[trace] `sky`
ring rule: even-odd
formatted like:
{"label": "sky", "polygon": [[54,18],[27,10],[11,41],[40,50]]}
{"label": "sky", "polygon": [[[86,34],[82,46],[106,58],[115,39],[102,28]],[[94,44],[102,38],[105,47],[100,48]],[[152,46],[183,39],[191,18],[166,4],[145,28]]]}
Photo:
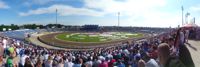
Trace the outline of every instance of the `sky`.
{"label": "sky", "polygon": [[20,25],[25,24],[32,24],[32,23],[45,25],[51,23],[56,23],[56,9],[59,11],[57,11],[58,17],[58,21],[57,23],[67,25],[79,25],[92,24],[96,24],[102,26],[117,26],[118,24],[118,14],[120,11],[119,19],[120,17],[120,21],[119,25],[122,26],[153,27],[177,27],[177,26],[182,24],[182,18],[181,7],[183,4],[184,10],[184,17],[187,12],[190,13],[189,18],[189,20],[195,17],[197,26],[198,25],[200,25],[200,0],[0,0],[0,24],[8,25],[12,24],[16,24]]}

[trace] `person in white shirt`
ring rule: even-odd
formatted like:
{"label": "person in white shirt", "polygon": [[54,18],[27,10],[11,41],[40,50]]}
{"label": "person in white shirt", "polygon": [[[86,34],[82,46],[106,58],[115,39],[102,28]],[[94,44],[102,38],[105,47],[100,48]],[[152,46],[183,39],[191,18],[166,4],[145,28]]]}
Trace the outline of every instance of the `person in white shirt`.
{"label": "person in white shirt", "polygon": [[48,61],[49,54],[45,54],[44,57],[45,62],[47,59]]}
{"label": "person in white shirt", "polygon": [[185,30],[185,35],[186,43],[188,43],[189,31],[190,30]]}
{"label": "person in white shirt", "polygon": [[158,63],[155,61],[157,60],[151,59],[145,64],[145,67],[159,67]]}
{"label": "person in white shirt", "polygon": [[184,45],[185,37],[184,32],[183,34],[183,29],[181,29],[180,34],[180,44],[183,45]]}
{"label": "person in white shirt", "polygon": [[6,48],[7,48],[7,39],[3,39],[3,47]]}
{"label": "person in white shirt", "polygon": [[52,67],[53,61],[52,57],[49,56],[47,61],[45,61],[44,65],[45,63],[45,67]]}
{"label": "person in white shirt", "polygon": [[64,61],[64,67],[73,67],[74,63],[73,64],[71,59],[70,59],[67,61],[68,60]]}
{"label": "person in white shirt", "polygon": [[60,59],[58,64],[57,67],[64,67],[63,59]]}
{"label": "person in white shirt", "polygon": [[25,62],[25,59],[30,56],[25,55],[22,55],[22,57],[20,59],[20,65],[24,66]]}
{"label": "person in white shirt", "polygon": [[87,62],[85,64],[86,67],[92,67],[93,65],[92,59],[89,57]]}

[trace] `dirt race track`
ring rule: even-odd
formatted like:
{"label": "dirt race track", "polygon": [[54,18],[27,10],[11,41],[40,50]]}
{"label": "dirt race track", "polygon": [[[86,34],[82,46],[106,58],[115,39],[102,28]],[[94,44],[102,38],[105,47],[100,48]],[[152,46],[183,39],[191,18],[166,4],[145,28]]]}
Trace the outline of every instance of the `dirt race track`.
{"label": "dirt race track", "polygon": [[[72,49],[87,49],[94,48],[103,47],[118,46],[118,44],[122,44],[121,43],[130,41],[140,39],[142,38],[131,38],[122,40],[118,40],[106,42],[99,42],[97,43],[93,42],[95,43],[91,42],[87,43],[88,42],[73,42],[60,40],[55,38],[56,34],[57,35],[62,33],[51,33],[49,34],[41,35],[37,37],[38,40],[43,43],[46,44],[57,47]],[[67,33],[69,33],[68,31]]]}

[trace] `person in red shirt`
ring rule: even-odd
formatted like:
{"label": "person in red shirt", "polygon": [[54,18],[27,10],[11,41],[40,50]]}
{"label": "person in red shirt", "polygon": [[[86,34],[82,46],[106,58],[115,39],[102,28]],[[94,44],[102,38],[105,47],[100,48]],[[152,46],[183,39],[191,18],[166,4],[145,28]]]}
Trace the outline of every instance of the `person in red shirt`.
{"label": "person in red shirt", "polygon": [[104,60],[103,59],[101,65],[100,63],[98,67],[108,67],[108,62]]}
{"label": "person in red shirt", "polygon": [[153,51],[151,53],[151,57],[154,59],[158,58],[157,57],[157,46],[153,46]]}
{"label": "person in red shirt", "polygon": [[115,59],[111,59],[109,63],[108,62],[109,67],[113,67],[113,64],[117,61]]}

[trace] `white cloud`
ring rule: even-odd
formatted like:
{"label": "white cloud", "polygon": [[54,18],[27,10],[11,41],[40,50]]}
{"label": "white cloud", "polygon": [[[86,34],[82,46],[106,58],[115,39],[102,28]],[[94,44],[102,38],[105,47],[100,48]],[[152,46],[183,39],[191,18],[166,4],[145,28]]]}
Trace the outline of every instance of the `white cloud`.
{"label": "white cloud", "polygon": [[127,0],[123,1],[109,0],[84,0],[85,6],[85,7],[90,8],[100,9],[107,13],[111,13],[122,12],[122,13],[127,15],[134,14],[142,13],[142,12],[154,9],[158,7],[161,7],[166,5],[166,4],[165,0]]}
{"label": "white cloud", "polygon": [[164,12],[160,12],[156,11],[158,12],[154,12],[148,11],[150,12],[145,13],[142,15],[134,16],[130,16],[129,18],[122,20],[121,21],[121,25],[128,26],[126,25],[133,26],[141,26],[156,27],[167,27],[171,26],[172,27],[176,27],[181,24],[181,14],[177,13],[179,12],[175,12],[176,14],[177,15],[173,14],[172,14]]}
{"label": "white cloud", "polygon": [[200,11],[200,5],[196,5],[198,6],[193,6],[188,9],[192,12],[196,12]]}
{"label": "white cloud", "polygon": [[[168,4],[167,0],[126,0],[122,1],[110,0],[84,0],[84,6],[81,8],[75,8],[71,6],[65,5],[53,5],[49,7],[45,8],[39,8],[35,10],[30,10],[27,12],[23,12],[19,14],[22,16],[37,15],[42,14],[46,14],[55,13],[56,7],[58,10],[58,14],[62,16],[73,15],[78,15],[97,16],[103,16],[107,14],[110,15],[115,16],[119,11],[121,14],[121,21],[120,25],[125,26],[142,26],[161,27],[168,27],[170,26],[175,27],[181,24],[181,14],[178,13],[181,13],[177,11],[173,12],[164,12],[159,8],[165,8],[165,6],[170,5],[172,4]],[[109,19],[109,18],[105,20],[104,19],[100,20],[93,20],[92,21],[98,22],[98,23],[103,25],[103,24],[107,25],[106,24],[112,25],[111,24],[115,25],[116,22],[115,19]],[[92,9],[99,9],[102,11],[96,11]],[[88,21],[80,21],[82,22],[86,22],[91,21],[91,20],[87,20]],[[122,18],[124,17],[126,17],[127,18]]]}
{"label": "white cloud", "polygon": [[0,10],[1,8],[4,9],[11,8],[2,1],[0,1]]}
{"label": "white cloud", "polygon": [[121,21],[120,25],[125,26],[141,26],[158,27],[170,27],[168,26],[176,27],[181,24],[181,14],[178,13],[180,12],[164,12],[159,9],[162,8],[163,8],[168,5],[168,4],[167,0],[127,0],[123,1],[107,0],[84,0],[85,4],[85,7],[90,8],[99,9],[103,11],[104,11],[105,14],[117,14],[117,12],[121,12],[122,17],[125,16],[129,16],[125,19],[121,19]]}
{"label": "white cloud", "polygon": [[[121,12],[121,15],[126,15],[130,16],[135,15],[139,15],[144,13],[157,7],[160,7],[165,6],[166,3],[165,0],[127,0],[123,1],[109,0],[84,0],[84,6],[81,8],[76,8],[66,5],[54,5],[47,8],[39,8],[35,10],[31,10],[27,12],[20,13],[21,16],[26,16],[36,14],[40,14],[51,13],[55,12],[56,7],[60,12],[58,13],[63,16],[68,15],[82,15],[97,16],[101,16],[105,14],[116,14],[117,12]],[[32,0],[35,2],[43,4],[47,3],[51,1],[53,0],[44,0],[44,2],[40,2],[40,0]],[[91,8],[103,10],[101,12],[90,9]]]}
{"label": "white cloud", "polygon": [[35,10],[31,10],[27,12],[23,12],[18,14],[21,16],[26,16],[33,15],[46,14],[55,13],[56,9],[58,10],[58,14],[61,16],[74,15],[80,15],[95,16],[101,16],[103,13],[96,11],[85,8],[76,8],[66,5],[52,5],[52,6],[45,8],[39,8]]}
{"label": "white cloud", "polygon": [[200,22],[200,15],[199,17],[200,12],[199,14],[200,10],[200,5],[199,4],[197,5],[191,6],[188,11],[190,12],[190,16],[188,18],[189,21],[195,17],[195,23],[198,25],[200,25],[199,20]]}

